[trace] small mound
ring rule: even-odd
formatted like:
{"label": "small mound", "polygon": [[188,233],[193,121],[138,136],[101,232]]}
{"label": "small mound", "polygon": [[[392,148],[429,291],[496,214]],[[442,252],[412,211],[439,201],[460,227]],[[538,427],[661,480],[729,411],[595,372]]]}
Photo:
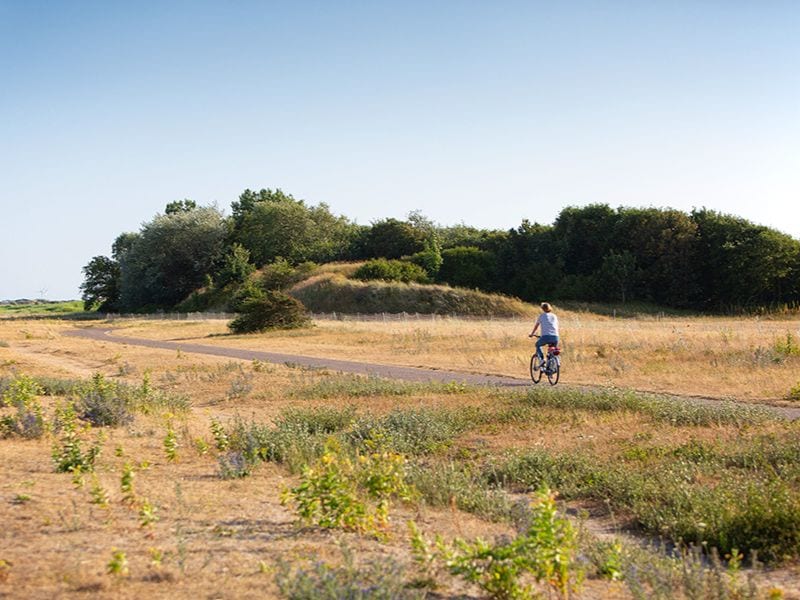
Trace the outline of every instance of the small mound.
{"label": "small mound", "polygon": [[312,312],[323,313],[337,312],[346,314],[403,313],[437,314],[455,316],[503,317],[529,317],[536,313],[533,306],[511,297],[440,285],[393,283],[376,281],[364,282],[347,279],[340,275],[328,273],[315,276],[297,284],[289,290],[289,294],[299,300]]}

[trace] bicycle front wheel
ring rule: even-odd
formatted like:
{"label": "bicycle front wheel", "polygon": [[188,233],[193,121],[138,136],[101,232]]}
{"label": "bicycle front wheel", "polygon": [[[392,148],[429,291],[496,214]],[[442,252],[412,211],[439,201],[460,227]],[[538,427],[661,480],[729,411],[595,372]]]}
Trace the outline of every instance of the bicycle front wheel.
{"label": "bicycle front wheel", "polygon": [[541,365],[541,362],[536,354],[531,357],[530,366],[530,372],[532,381],[536,384],[541,380],[542,374],[540,369]]}
{"label": "bicycle front wheel", "polygon": [[551,385],[555,385],[558,383],[560,375],[560,361],[557,357],[553,357],[548,360],[548,367],[546,371],[548,380]]}

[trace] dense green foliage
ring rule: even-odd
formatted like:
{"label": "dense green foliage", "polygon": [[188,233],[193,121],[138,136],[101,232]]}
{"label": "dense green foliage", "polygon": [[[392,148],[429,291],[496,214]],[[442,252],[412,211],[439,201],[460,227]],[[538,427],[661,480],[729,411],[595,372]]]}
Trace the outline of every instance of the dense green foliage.
{"label": "dense green foliage", "polygon": [[365,263],[355,271],[353,278],[364,281],[377,280],[409,283],[413,282],[422,283],[426,283],[429,281],[427,273],[423,268],[415,263],[397,260],[377,259],[373,259]]}
{"label": "dense green foliage", "polygon": [[276,291],[267,291],[262,294],[244,300],[239,309],[240,315],[230,323],[229,327],[233,333],[247,333],[260,332],[269,329],[287,329],[301,327],[307,324],[309,320],[306,310],[299,301],[282,292]]}
{"label": "dense green foliage", "polygon": [[794,308],[800,304],[800,242],[778,231],[702,208],[688,213],[670,209],[646,208],[613,208],[602,204],[564,208],[551,226],[525,222],[510,231],[483,230],[465,225],[441,227],[415,211],[405,221],[389,218],[362,227],[342,216],[333,215],[325,204],[309,205],[279,190],[264,189],[257,192],[246,190],[232,205],[232,215],[226,219],[215,208],[199,207],[189,199],[169,203],[165,212],[144,225],[139,233],[123,233],[115,241],[111,258],[96,256],[84,268],[83,298],[87,306],[99,307],[100,311],[170,309],[181,302],[201,310],[203,302],[185,303],[190,294],[201,287],[212,301],[231,297],[237,286],[247,285],[254,268],[266,267],[264,288],[286,287],[309,270],[293,271],[300,263],[375,259],[358,276],[391,281],[422,281],[406,272],[419,267],[430,281],[516,296],[527,301],[649,302],[668,307],[713,311]]}

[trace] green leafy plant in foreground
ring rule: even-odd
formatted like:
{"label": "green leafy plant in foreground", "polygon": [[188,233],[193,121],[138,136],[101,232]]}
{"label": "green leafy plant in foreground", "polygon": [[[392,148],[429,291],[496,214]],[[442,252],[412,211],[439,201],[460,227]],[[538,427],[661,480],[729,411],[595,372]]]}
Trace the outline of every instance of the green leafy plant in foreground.
{"label": "green leafy plant in foreground", "polygon": [[580,582],[581,574],[574,563],[578,537],[569,520],[559,515],[556,507],[554,494],[546,487],[535,493],[524,531],[513,540],[491,543],[479,538],[470,542],[458,538],[449,544],[438,536],[432,545],[412,521],[410,525],[412,551],[415,561],[425,570],[430,580],[430,572],[442,566],[450,573],[478,585],[490,598],[523,600],[536,597],[536,589],[524,579],[531,577],[537,582],[546,585],[563,598],[567,598]]}
{"label": "green leafy plant in foreground", "polygon": [[313,523],[322,527],[348,529],[364,533],[382,534],[388,524],[390,502],[392,498],[410,499],[412,491],[405,483],[405,457],[390,452],[380,451],[359,457],[354,461],[341,451],[335,443],[330,442],[322,456],[313,464],[302,469],[300,485],[285,492],[282,501],[286,503],[293,502],[302,521]]}
{"label": "green leafy plant in foreground", "polygon": [[94,471],[95,460],[101,451],[100,439],[85,452],[82,446],[83,443],[78,433],[74,412],[68,410],[62,414],[62,421],[61,426],[63,434],[59,442],[54,443],[51,455],[56,472],[71,472],[76,474]]}

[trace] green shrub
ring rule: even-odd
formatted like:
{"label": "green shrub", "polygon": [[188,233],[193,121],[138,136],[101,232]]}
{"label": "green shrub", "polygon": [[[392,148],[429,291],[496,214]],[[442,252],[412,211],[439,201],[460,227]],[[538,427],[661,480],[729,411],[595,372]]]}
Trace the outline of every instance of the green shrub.
{"label": "green shrub", "polygon": [[473,472],[466,466],[450,462],[438,462],[430,464],[410,464],[408,471],[408,481],[416,489],[421,499],[431,507],[453,507],[495,521],[508,519],[512,513],[512,504],[507,493],[495,486],[491,485],[480,473]]}
{"label": "green shrub", "polygon": [[800,343],[797,339],[791,332],[787,331],[785,337],[776,339],[773,345],[774,352],[784,357],[796,356],[800,356]]}
{"label": "green shrub", "polygon": [[347,439],[358,448],[368,444],[378,444],[383,448],[409,455],[423,455],[437,452],[448,446],[457,435],[475,425],[470,417],[476,416],[473,411],[437,410],[430,409],[410,410],[397,409],[382,417],[365,416],[358,419],[347,434]]}
{"label": "green shrub", "polygon": [[454,247],[441,252],[442,263],[438,273],[437,280],[457,287],[485,289],[490,289],[495,278],[496,258],[493,253],[474,247]]}
{"label": "green shrub", "polygon": [[317,266],[312,262],[307,262],[294,266],[286,260],[282,258],[277,258],[271,263],[264,266],[261,272],[261,285],[264,290],[270,290],[281,291],[286,289],[309,276]]}
{"label": "green shrub", "polygon": [[83,442],[79,435],[73,413],[67,415],[63,423],[63,434],[59,442],[54,443],[51,456],[56,472],[65,472],[80,473],[93,471],[95,461],[101,449],[98,441],[87,450],[83,451]]}
{"label": "green shrub", "polygon": [[390,502],[393,498],[410,499],[412,492],[405,479],[406,458],[399,454],[383,451],[359,455],[353,461],[338,444],[331,439],[326,446],[325,451],[315,463],[302,469],[300,484],[284,493],[282,503],[293,503],[301,520],[321,527],[347,529],[365,533],[381,534],[388,526]]}
{"label": "green shrub", "polygon": [[7,405],[15,408],[15,415],[4,415],[0,421],[0,437],[7,437],[13,435],[31,439],[43,436],[47,431],[48,426],[45,420],[42,406],[37,397],[42,393],[42,389],[34,379],[25,375],[19,375],[7,383],[0,399],[0,406]]}
{"label": "green shrub", "polygon": [[423,268],[431,279],[436,277],[442,265],[443,259],[441,249],[438,243],[434,240],[433,242],[426,242],[424,250],[415,253],[408,257],[409,261]]}
{"label": "green shrub", "polygon": [[381,258],[368,261],[358,268],[353,275],[353,278],[363,281],[380,280],[389,282],[418,283],[428,283],[429,279],[426,270],[415,263],[398,260],[389,260]]}
{"label": "green shrub", "polygon": [[580,579],[580,574],[575,561],[577,546],[577,535],[569,520],[559,515],[555,504],[554,495],[547,489],[542,489],[535,495],[527,516],[527,523],[523,532],[512,540],[502,540],[493,544],[479,538],[470,542],[458,538],[448,545],[439,537],[434,547],[414,524],[410,523],[412,552],[417,563],[427,570],[442,565],[451,573],[479,586],[490,598],[505,599],[526,599],[538,597],[535,589],[524,581],[523,577],[530,576],[537,582],[548,586],[563,598],[568,598]]}
{"label": "green shrub", "polygon": [[106,380],[101,374],[96,373],[90,381],[77,386],[75,391],[76,397],[75,404],[78,417],[96,426],[105,427],[115,427],[129,424],[133,419],[133,398],[128,389],[122,388],[115,382]]}
{"label": "green shrub", "polygon": [[238,334],[260,332],[270,329],[289,329],[307,326],[310,320],[306,310],[302,303],[282,292],[272,291],[266,291],[262,297],[251,298],[243,302],[240,311],[240,315],[229,324],[230,331]]}

